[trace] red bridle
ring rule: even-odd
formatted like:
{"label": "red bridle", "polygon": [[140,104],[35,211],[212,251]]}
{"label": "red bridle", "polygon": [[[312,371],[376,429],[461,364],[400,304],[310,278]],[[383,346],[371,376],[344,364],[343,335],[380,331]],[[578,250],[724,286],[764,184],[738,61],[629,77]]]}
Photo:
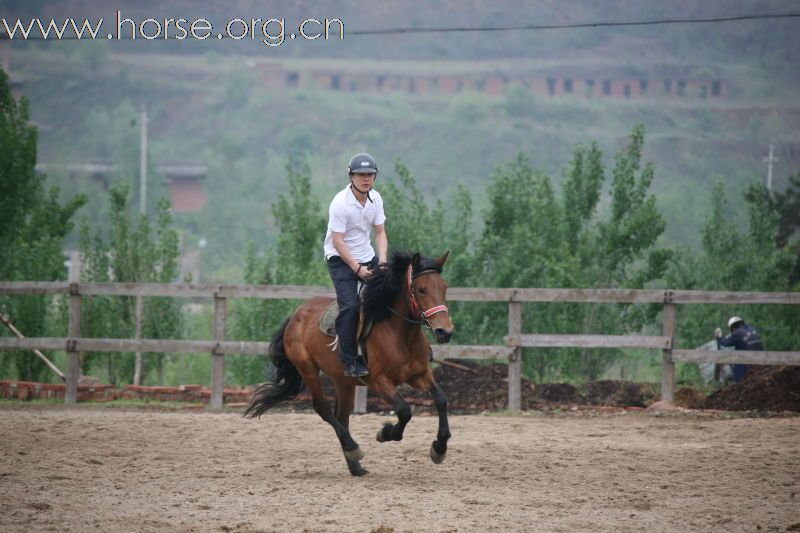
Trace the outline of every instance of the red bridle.
{"label": "red bridle", "polygon": [[442,312],[449,312],[447,306],[443,305],[438,305],[426,310],[421,311],[418,303],[416,299],[415,290],[413,284],[413,280],[422,275],[437,272],[431,269],[420,272],[415,275],[412,275],[412,266],[409,265],[407,273],[407,279],[409,299],[409,305],[411,313],[414,318],[423,320],[430,329],[430,325],[427,319],[436,314]]}

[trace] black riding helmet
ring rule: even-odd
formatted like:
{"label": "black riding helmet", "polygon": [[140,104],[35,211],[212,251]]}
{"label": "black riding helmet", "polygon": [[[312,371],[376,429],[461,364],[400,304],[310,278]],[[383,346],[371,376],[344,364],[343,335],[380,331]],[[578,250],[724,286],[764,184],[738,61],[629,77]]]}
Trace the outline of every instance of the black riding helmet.
{"label": "black riding helmet", "polygon": [[378,168],[374,158],[370,155],[366,153],[359,153],[351,158],[348,164],[348,173],[354,173],[361,174],[359,173],[378,174]]}

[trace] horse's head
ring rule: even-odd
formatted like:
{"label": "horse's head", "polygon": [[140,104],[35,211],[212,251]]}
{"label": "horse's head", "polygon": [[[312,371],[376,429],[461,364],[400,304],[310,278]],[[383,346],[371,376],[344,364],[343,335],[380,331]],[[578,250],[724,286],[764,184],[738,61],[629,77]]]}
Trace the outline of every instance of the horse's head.
{"label": "horse's head", "polygon": [[438,342],[443,343],[449,342],[454,330],[454,326],[451,320],[446,303],[446,296],[447,284],[440,274],[450,252],[446,252],[443,256],[436,259],[433,264],[423,265],[421,254],[415,253],[412,258],[410,273],[410,296],[412,311],[419,316],[430,329]]}

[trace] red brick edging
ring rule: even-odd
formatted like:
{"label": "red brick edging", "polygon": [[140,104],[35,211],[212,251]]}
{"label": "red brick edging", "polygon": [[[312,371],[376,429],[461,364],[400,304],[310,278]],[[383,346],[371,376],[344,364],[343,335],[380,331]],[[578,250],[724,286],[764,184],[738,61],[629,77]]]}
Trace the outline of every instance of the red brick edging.
{"label": "red brick edging", "polygon": [[[180,401],[210,403],[211,390],[200,385],[182,385],[178,387],[142,386],[127,385],[120,389],[115,388],[110,385],[101,385],[78,385],[77,401],[108,401],[118,399],[148,399],[162,401]],[[65,384],[48,384],[24,381],[0,380],[0,398],[24,400],[41,399],[63,399],[65,394]],[[233,402],[248,402],[252,394],[252,390],[246,389],[227,388],[222,391],[224,403]]]}

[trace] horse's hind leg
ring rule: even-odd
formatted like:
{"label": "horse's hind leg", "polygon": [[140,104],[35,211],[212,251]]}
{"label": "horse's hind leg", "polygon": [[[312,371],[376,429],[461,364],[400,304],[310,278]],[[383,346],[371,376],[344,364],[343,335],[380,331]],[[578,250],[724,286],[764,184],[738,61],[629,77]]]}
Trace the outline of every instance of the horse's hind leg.
{"label": "horse's hind leg", "polygon": [[409,406],[397,392],[396,387],[386,378],[381,376],[375,380],[375,390],[382,396],[391,402],[398,417],[398,424],[385,423],[382,429],[378,431],[376,438],[377,442],[396,441],[402,441],[404,430],[411,418],[411,410]]}
{"label": "horse's hind leg", "polygon": [[[336,418],[340,424],[349,430],[349,421],[354,401],[354,393],[355,387],[352,385],[334,382],[337,398],[335,413]],[[363,468],[358,460],[351,459],[344,455],[351,475],[360,476],[366,475],[369,471]]]}
{"label": "horse's hind leg", "polygon": [[358,461],[363,458],[364,454],[350,434],[349,429],[345,426],[335,417],[325,396],[319,378],[318,369],[309,363],[308,365],[298,366],[308,389],[312,396],[313,407],[319,416],[333,427],[341,445],[346,458],[350,460]]}

